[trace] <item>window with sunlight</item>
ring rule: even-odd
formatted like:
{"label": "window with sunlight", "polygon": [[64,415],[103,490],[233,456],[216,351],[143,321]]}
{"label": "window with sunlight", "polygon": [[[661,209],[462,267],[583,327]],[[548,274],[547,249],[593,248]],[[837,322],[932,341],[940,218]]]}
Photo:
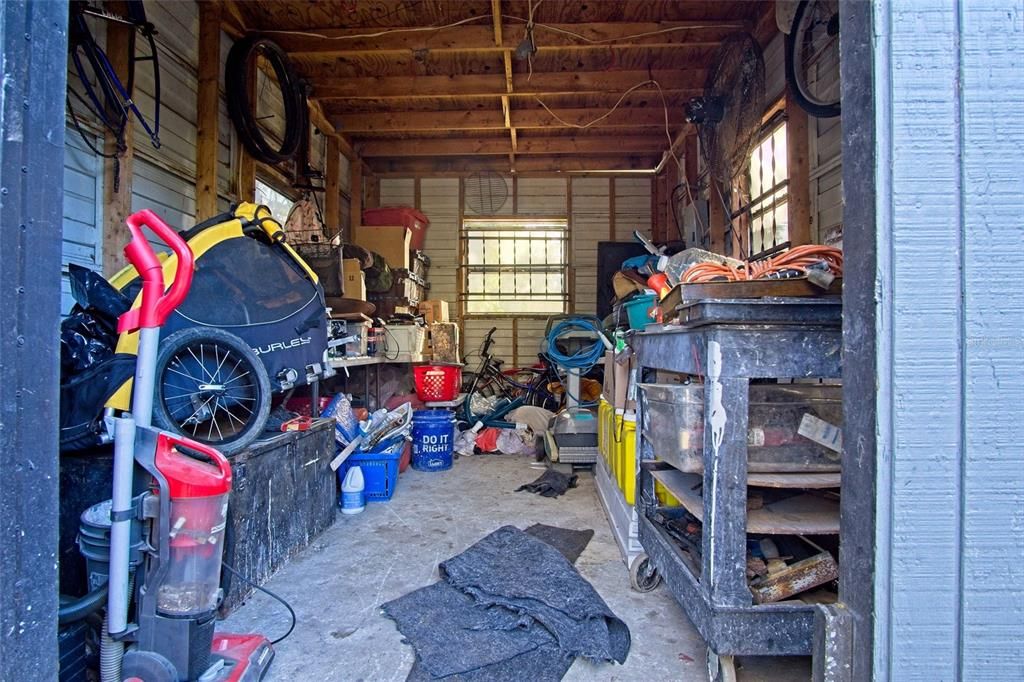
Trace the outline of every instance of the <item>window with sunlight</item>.
{"label": "window with sunlight", "polygon": [[749,162],[750,198],[749,206],[750,246],[749,252],[753,257],[788,240],[788,180],[786,130],[785,121],[769,129],[754,149]]}
{"label": "window with sunlight", "polygon": [[274,218],[283,225],[287,219],[295,202],[293,199],[280,192],[270,185],[257,178],[255,185],[255,203],[267,206],[270,210]]}
{"label": "window with sunlight", "polygon": [[568,225],[566,219],[465,219],[462,231],[465,281],[464,296],[466,314],[505,315],[544,315],[565,313],[567,301],[567,255]]}

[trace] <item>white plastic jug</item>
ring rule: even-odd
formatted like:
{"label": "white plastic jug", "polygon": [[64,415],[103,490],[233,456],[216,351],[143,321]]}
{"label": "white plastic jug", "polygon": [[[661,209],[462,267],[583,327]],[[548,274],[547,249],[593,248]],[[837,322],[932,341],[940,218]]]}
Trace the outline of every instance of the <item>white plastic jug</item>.
{"label": "white plastic jug", "polygon": [[365,485],[362,471],[359,466],[353,466],[346,474],[342,483],[342,513],[350,515],[361,513],[365,508],[365,498],[364,491]]}

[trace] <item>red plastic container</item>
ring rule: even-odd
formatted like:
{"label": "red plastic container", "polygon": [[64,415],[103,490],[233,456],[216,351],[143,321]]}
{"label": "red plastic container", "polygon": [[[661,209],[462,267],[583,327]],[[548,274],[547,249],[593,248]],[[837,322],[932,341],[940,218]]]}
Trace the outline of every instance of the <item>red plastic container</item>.
{"label": "red plastic container", "polygon": [[420,365],[414,367],[415,388],[418,398],[425,402],[442,402],[454,400],[458,395],[462,377],[461,367],[453,365]]}
{"label": "red plastic container", "polygon": [[423,250],[426,232],[430,223],[429,219],[422,213],[411,207],[381,207],[377,208],[365,209],[362,214],[363,225],[372,226],[392,226],[401,225],[407,227],[411,232],[410,250]]}

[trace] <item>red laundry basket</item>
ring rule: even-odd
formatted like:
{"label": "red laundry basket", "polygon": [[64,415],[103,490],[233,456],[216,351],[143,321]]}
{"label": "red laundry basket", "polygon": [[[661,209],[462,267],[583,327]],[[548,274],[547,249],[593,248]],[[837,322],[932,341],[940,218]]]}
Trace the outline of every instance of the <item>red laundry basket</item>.
{"label": "red laundry basket", "polygon": [[418,398],[425,402],[442,402],[455,400],[458,395],[462,377],[461,366],[453,365],[419,365],[414,367],[415,388]]}

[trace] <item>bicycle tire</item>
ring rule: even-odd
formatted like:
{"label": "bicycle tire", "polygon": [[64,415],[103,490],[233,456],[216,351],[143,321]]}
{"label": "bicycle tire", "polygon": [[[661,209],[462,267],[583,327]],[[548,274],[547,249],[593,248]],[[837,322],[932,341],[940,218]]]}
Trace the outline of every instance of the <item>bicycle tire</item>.
{"label": "bicycle tire", "polygon": [[840,100],[830,103],[817,101],[805,90],[803,80],[798,77],[797,70],[798,66],[796,52],[802,39],[800,27],[808,8],[818,0],[801,0],[795,12],[791,32],[785,36],[785,78],[790,87],[790,92],[797,104],[809,114],[818,118],[831,118],[841,114],[841,104]]}
{"label": "bicycle tire", "polygon": [[[229,51],[225,71],[228,112],[243,145],[256,160],[272,165],[282,163],[295,157],[303,140],[308,118],[304,88],[295,74],[287,55],[281,47],[271,40],[252,34],[236,42]],[[248,84],[250,67],[255,68],[254,60],[260,54],[267,58],[274,72],[284,101],[285,117],[285,130],[281,144],[276,149],[265,137],[256,120],[256,103],[250,95]]]}
{"label": "bicycle tire", "polygon": [[[194,327],[177,331],[161,342],[157,358],[153,415],[153,422],[161,428],[215,447],[227,455],[242,450],[262,433],[270,414],[271,390],[268,374],[263,364],[248,345],[241,338],[224,330],[208,327]],[[242,380],[250,375],[250,383],[239,383],[228,389],[233,382]],[[212,360],[208,354],[211,350],[215,353]]]}

